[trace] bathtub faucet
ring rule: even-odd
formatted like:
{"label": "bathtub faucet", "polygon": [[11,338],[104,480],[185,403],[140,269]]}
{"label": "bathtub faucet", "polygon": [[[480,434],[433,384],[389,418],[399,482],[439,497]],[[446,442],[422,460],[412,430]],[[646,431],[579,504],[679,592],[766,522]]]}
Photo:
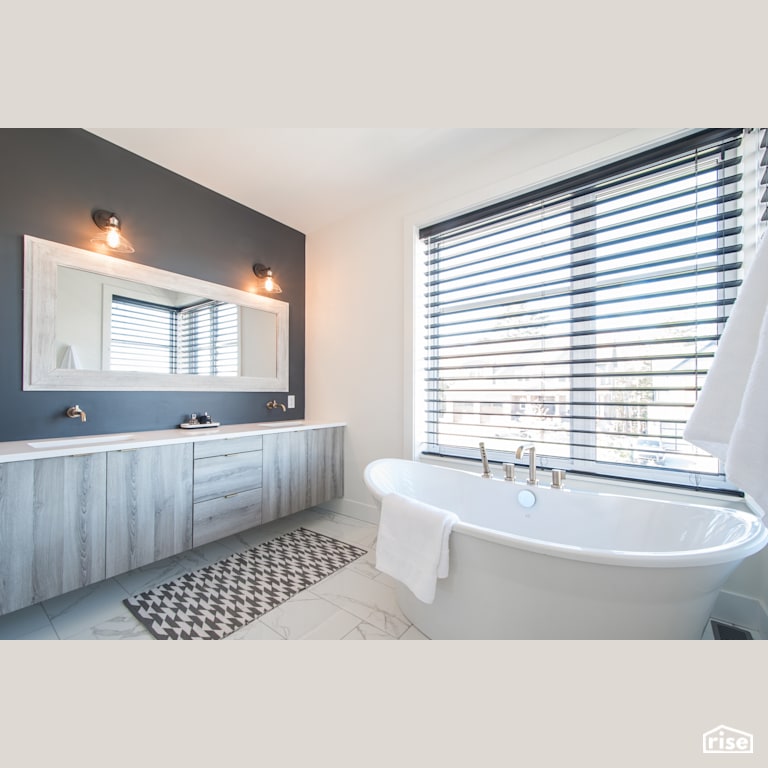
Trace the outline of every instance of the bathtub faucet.
{"label": "bathtub faucet", "polygon": [[490,470],[487,456],[484,442],[480,442],[479,445],[480,454],[483,468],[482,477],[488,479],[492,477]]}
{"label": "bathtub faucet", "polygon": [[529,475],[526,482],[530,485],[537,485],[536,468],[536,448],[532,445],[520,445],[517,449],[515,455],[517,459],[521,459],[526,451],[529,453]]}

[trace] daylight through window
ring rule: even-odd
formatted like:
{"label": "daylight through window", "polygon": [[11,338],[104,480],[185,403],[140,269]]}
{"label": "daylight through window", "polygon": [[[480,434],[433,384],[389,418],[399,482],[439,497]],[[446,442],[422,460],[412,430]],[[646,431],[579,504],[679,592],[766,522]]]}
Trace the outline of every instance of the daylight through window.
{"label": "daylight through window", "polygon": [[425,406],[427,415],[423,451],[438,455],[477,458],[479,441],[484,441],[492,460],[511,461],[518,444],[535,444],[544,465],[613,476],[713,488],[727,487],[717,460],[686,442],[681,434],[709,368],[741,278],[741,130],[703,131],[674,143],[421,230],[426,269]]}
{"label": "daylight through window", "polygon": [[111,313],[110,370],[190,374],[220,376],[237,376],[239,372],[240,328],[239,308],[235,304],[219,301],[205,301],[186,307],[174,307],[113,295]]}

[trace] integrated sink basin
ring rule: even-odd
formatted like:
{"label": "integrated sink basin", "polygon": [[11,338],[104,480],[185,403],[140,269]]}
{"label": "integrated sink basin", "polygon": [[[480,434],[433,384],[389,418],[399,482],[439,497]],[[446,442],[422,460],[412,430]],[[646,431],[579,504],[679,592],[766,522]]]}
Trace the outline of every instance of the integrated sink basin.
{"label": "integrated sink basin", "polygon": [[92,444],[100,444],[126,441],[134,438],[134,434],[115,434],[113,435],[107,435],[87,437],[61,438],[55,438],[37,441],[28,441],[27,444],[31,447],[45,449],[54,449],[60,447],[69,447],[86,446]]}

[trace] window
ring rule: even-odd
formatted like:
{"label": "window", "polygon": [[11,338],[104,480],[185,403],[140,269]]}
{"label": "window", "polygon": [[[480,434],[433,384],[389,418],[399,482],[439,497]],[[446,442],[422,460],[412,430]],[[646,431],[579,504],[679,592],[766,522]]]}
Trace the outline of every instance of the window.
{"label": "window", "polygon": [[110,369],[116,371],[132,371],[166,373],[174,373],[176,364],[176,337],[175,308],[120,296],[112,295],[111,316]]}
{"label": "window", "polygon": [[237,376],[239,372],[239,309],[237,305],[220,301],[208,301],[182,308],[169,306],[113,295],[111,315],[110,370],[226,376]]}
{"label": "window", "polygon": [[209,301],[183,309],[179,311],[180,330],[180,373],[186,373],[228,376],[237,376],[239,371],[239,311],[237,305],[216,301]]}
{"label": "window", "polygon": [[421,230],[426,276],[424,387],[426,414],[423,453],[478,458],[478,442],[484,441],[491,460],[512,461],[518,444],[535,444],[544,465],[610,476],[711,488],[728,488],[716,459],[683,440],[682,432],[710,365],[741,279],[741,129],[703,131],[665,146]]}

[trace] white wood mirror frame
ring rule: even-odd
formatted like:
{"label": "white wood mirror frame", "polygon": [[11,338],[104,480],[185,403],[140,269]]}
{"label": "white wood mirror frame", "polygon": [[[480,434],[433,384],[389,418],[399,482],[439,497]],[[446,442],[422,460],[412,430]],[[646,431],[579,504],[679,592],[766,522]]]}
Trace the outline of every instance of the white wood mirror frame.
{"label": "white wood mirror frame", "polygon": [[[289,339],[288,332],[289,306],[286,302],[101,254],[25,235],[24,250],[23,389],[27,390],[140,391],[164,390],[187,391],[264,391],[287,392],[289,387]],[[87,370],[57,367],[56,318],[59,267],[67,267],[183,293],[193,294],[275,314],[275,376],[222,376],[170,373],[148,373],[133,371]]]}

